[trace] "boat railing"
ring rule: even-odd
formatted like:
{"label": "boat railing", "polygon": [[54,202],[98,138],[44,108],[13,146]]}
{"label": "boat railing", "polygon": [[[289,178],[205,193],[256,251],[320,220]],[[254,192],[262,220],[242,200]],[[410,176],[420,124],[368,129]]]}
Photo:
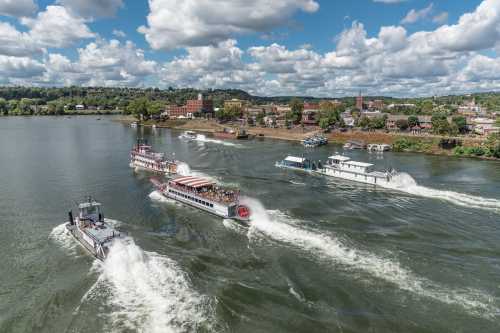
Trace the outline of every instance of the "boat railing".
{"label": "boat railing", "polygon": [[191,194],[213,202],[224,204],[228,204],[239,201],[239,190],[234,190],[219,188],[214,188],[203,191],[201,190],[197,190],[184,186],[177,185],[171,182],[168,187],[173,188],[185,193]]}

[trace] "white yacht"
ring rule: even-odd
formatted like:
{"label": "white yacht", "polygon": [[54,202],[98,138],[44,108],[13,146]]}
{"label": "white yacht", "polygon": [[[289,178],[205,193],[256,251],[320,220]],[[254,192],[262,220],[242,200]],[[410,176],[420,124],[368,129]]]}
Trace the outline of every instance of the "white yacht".
{"label": "white yacht", "polygon": [[220,217],[231,219],[243,222],[247,222],[250,217],[250,211],[248,207],[240,203],[239,190],[219,186],[214,182],[208,179],[192,176],[176,177],[166,183],[162,183],[156,179],[152,178],[151,181],[163,196],[205,211]]}
{"label": "white yacht", "polygon": [[89,197],[87,202],[81,203],[78,206],[78,216],[74,219],[72,210],[68,213],[69,217],[69,221],[66,225],[66,228],[79,243],[94,256],[101,260],[105,259],[109,251],[110,246],[115,239],[124,238],[125,234],[118,231],[106,222],[101,211],[101,204],[93,200]]}
{"label": "white yacht", "polygon": [[386,185],[390,183],[392,179],[392,177],[396,175],[396,171],[393,170],[384,172],[376,171],[374,169],[374,164],[369,163],[353,161],[348,157],[341,155],[335,155],[328,158],[327,162],[314,172],[328,176],[364,183],[376,185]]}

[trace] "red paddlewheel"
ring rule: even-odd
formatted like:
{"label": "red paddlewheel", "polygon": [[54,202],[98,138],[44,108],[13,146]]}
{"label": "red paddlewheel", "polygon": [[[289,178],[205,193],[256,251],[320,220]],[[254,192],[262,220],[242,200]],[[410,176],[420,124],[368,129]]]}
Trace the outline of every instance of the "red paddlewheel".
{"label": "red paddlewheel", "polygon": [[237,208],[238,216],[241,218],[245,218],[245,219],[249,217],[250,215],[250,211],[248,207],[241,205]]}

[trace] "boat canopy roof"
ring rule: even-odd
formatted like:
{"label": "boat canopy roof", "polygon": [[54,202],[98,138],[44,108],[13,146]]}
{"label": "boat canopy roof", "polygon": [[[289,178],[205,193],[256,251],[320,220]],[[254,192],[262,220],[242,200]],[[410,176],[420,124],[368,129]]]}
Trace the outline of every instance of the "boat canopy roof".
{"label": "boat canopy roof", "polygon": [[93,202],[87,202],[79,204],[79,209],[87,208],[95,206],[101,206],[101,204],[95,201],[91,201]]}
{"label": "boat canopy roof", "polygon": [[350,158],[342,155],[332,155],[334,156],[330,156],[329,159],[336,160],[340,161],[345,162],[350,160]]}
{"label": "boat canopy roof", "polygon": [[307,159],[304,158],[292,156],[287,156],[285,159],[285,161],[297,163],[305,163],[303,162]]}
{"label": "boat canopy roof", "polygon": [[361,167],[366,167],[364,168],[369,167],[374,165],[370,163],[369,163],[353,161],[349,161],[345,163],[345,164]]}
{"label": "boat canopy roof", "polygon": [[199,188],[207,186],[210,186],[215,184],[215,182],[204,178],[191,176],[183,176],[185,177],[181,177],[173,179],[172,182],[176,184],[181,185],[188,187],[195,188]]}

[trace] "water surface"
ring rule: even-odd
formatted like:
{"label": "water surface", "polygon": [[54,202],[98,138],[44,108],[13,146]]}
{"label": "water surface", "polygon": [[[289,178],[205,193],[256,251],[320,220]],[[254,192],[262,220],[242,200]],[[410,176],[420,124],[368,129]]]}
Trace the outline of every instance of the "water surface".
{"label": "water surface", "polygon": [[[496,162],[422,155],[388,153],[380,155],[359,151],[345,152],[356,160],[375,163],[379,169],[393,167],[410,175],[402,178],[398,189],[384,189],[278,169],[273,164],[290,153],[322,159],[342,149],[336,145],[305,151],[299,144],[274,140],[224,142],[204,137],[190,142],[179,139],[179,132],[161,129],[133,129],[107,118],[78,117],[0,118],[0,249],[3,261],[0,267],[0,332],[402,332],[497,332],[499,325],[500,293],[498,279],[500,273],[500,164]],[[128,167],[128,152],[138,137],[147,138],[155,148],[188,163],[193,174],[209,176],[227,185],[239,186],[255,214],[250,229],[156,197],[145,173],[136,173]],[[134,239],[130,245],[117,244],[105,264],[97,262],[67,236],[62,225],[69,210],[88,194],[103,203],[105,215]]]}

